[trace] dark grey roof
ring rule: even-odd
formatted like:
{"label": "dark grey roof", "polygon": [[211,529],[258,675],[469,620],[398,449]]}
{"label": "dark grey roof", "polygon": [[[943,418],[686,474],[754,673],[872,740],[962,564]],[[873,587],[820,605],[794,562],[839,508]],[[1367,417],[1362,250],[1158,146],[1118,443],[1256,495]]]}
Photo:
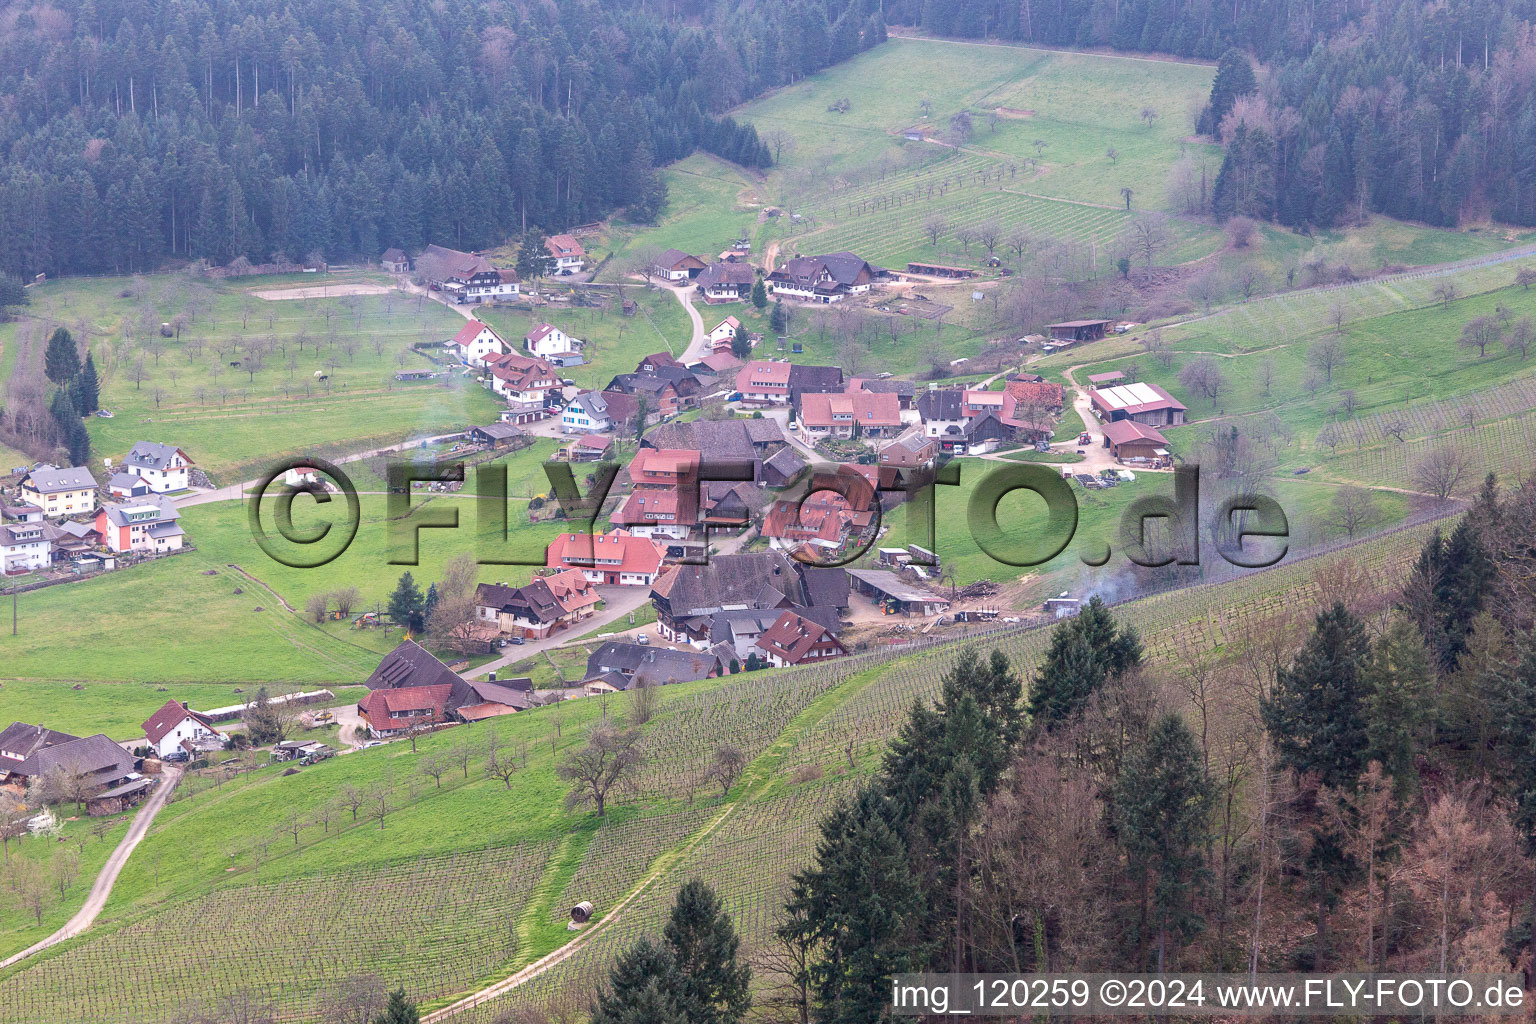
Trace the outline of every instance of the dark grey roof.
{"label": "dark grey roof", "polygon": [[843,251],[824,255],[819,258],[833,278],[840,284],[848,285],[854,283],[861,272],[867,270],[873,275],[875,268],[852,252]]}
{"label": "dark grey roof", "polygon": [[695,279],[699,285],[706,288],[719,285],[751,286],[755,281],[755,271],[751,264],[739,261],[723,261],[710,264]]}
{"label": "dark grey roof", "polygon": [[860,389],[869,393],[888,393],[906,397],[915,396],[917,388],[916,382],[908,380],[892,379],[863,379],[860,383]]}
{"label": "dark grey roof", "polygon": [[12,771],[23,776],[36,777],[57,769],[73,774],[99,775],[110,782],[125,776],[133,770],[133,758],[120,746],[105,735],[99,733],[88,737],[70,740],[38,749]]}
{"label": "dark grey roof", "polygon": [[850,581],[846,570],[840,567],[822,567],[804,566],[802,570],[809,602],[813,606],[822,606],[841,609],[849,606]]}
{"label": "dark grey roof", "polygon": [[471,429],[482,433],[490,438],[499,440],[517,437],[522,435],[523,431],[513,424],[499,422],[481,426],[477,426]]}
{"label": "dark grey roof", "polygon": [[808,465],[793,448],[786,446],[763,463],[766,469],[770,469],[786,480],[791,479]]}
{"label": "dark grey roof", "polygon": [[461,705],[474,702],[473,691],[466,682],[413,640],[405,640],[384,657],[365,683],[370,689],[392,689],[450,683],[454,688],[450,696],[448,710],[455,710]]}
{"label": "dark grey roof", "polygon": [[713,651],[702,652],[608,641],[589,656],[586,674],[588,679],[616,671],[628,676],[658,684],[689,681],[706,678],[724,668],[719,655]]}
{"label": "dark grey roof", "polygon": [[761,633],[774,623],[782,614],[782,609],[736,609],[716,612],[711,619],[710,630],[710,640],[715,643],[732,643],[735,630],[739,627],[746,627],[742,632],[755,635]]}
{"label": "dark grey roof", "polygon": [[792,392],[816,392],[841,391],[843,386],[843,372],[840,367],[791,364],[788,385]]}
{"label": "dark grey roof", "polygon": [[109,522],[118,526],[127,525],[137,520],[128,517],[138,512],[153,507],[158,511],[154,519],[157,524],[169,524],[180,518],[180,514],[172,499],[163,494],[151,493],[117,502],[107,502],[101,507],[106,513]]}
{"label": "dark grey roof", "polygon": [[645,434],[641,446],[662,449],[677,449],[698,451],[705,460],[730,460],[753,461],[757,455],[744,420],[707,420],[702,419],[684,423],[669,423],[656,426]]}
{"label": "dark grey roof", "polygon": [[803,581],[795,563],[779,550],[715,555],[706,565],[679,565],[667,586],[666,601],[674,617],[709,615],[729,606],[752,608],[772,607],[786,599],[795,604],[808,604]]}
{"label": "dark grey roof", "polygon": [[0,751],[24,760],[38,750],[45,747],[75,740],[80,737],[20,721],[14,722],[0,733]]}
{"label": "dark grey roof", "polygon": [[97,487],[97,483],[87,467],[56,468],[52,467],[34,469],[27,478],[31,489],[43,494]]}
{"label": "dark grey roof", "polygon": [[962,417],[963,392],[957,389],[930,389],[917,396],[916,406],[921,416],[925,421],[934,419],[959,421]]}
{"label": "dark grey roof", "polygon": [[130,464],[152,469],[167,469],[172,458],[179,450],[177,446],[156,442],[141,441],[135,444],[125,460],[125,464]]}
{"label": "dark grey roof", "polygon": [[[470,687],[482,702],[501,704],[523,710],[533,707],[531,679],[515,679],[502,682],[472,682]],[[528,684],[517,687],[517,683]]]}
{"label": "dark grey roof", "polygon": [[758,419],[747,419],[743,421],[749,437],[754,445],[762,445],[772,443],[784,443],[786,439],[778,420],[768,417]]}

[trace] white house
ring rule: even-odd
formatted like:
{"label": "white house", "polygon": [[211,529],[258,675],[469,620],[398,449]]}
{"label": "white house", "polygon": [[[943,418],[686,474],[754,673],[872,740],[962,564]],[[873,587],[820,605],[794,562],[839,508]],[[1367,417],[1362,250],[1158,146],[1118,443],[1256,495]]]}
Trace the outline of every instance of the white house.
{"label": "white house", "polygon": [[599,433],[608,431],[613,425],[608,410],[607,400],[601,392],[589,391],[577,396],[568,403],[562,414],[561,429],[563,433]]}
{"label": "white house", "polygon": [[525,349],[529,354],[565,365],[568,361],[568,357],[578,353],[585,343],[583,340],[572,338],[558,328],[548,323],[539,323],[524,338]]}
{"label": "white house", "polygon": [[461,301],[479,303],[508,300],[517,297],[520,293],[520,283],[516,270],[503,268],[497,269],[486,268],[473,274],[465,284]]}
{"label": "white house", "polygon": [[555,272],[561,274],[567,274],[578,272],[582,269],[585,252],[578,240],[572,234],[558,234],[549,236],[546,240],[546,250],[553,259]]}
{"label": "white house", "polygon": [[199,748],[220,749],[229,737],[215,727],[211,719],[189,709],[185,704],[170,699],[143,724],[147,743],[161,759],[184,753],[190,754]]}
{"label": "white house", "polygon": [[476,319],[471,319],[459,330],[450,343],[455,349],[457,355],[465,364],[476,367],[486,367],[488,357],[511,352],[510,346],[488,325]]}
{"label": "white house", "polygon": [[737,330],[741,325],[739,320],[734,316],[728,316],[708,332],[708,336],[713,350],[718,351],[722,349],[728,350]]}
{"label": "white house", "polygon": [[122,464],[127,472],[143,478],[155,494],[187,489],[189,483],[189,467],[193,464],[185,452],[174,446],[156,442],[141,441],[135,445]]}
{"label": "white house", "polygon": [[6,573],[24,572],[47,567],[50,561],[50,544],[47,527],[40,517],[32,520],[8,523],[0,526],[0,570]]}

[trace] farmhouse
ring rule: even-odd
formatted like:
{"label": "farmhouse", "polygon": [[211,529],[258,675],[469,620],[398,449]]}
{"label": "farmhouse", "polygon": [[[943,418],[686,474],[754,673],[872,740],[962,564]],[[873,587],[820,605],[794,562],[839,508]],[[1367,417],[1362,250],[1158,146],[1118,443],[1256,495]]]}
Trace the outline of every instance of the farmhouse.
{"label": "farmhouse", "polygon": [[557,234],[549,236],[546,240],[546,249],[554,261],[555,272],[561,274],[571,274],[581,270],[586,252],[577,239],[572,234]]}
{"label": "farmhouse", "polygon": [[793,666],[845,656],[848,652],[832,631],[819,623],[807,619],[787,609],[755,642],[754,647],[762,658],[775,667]]}
{"label": "farmhouse", "polygon": [[756,279],[754,268],[749,263],[733,261],[722,261],[708,265],[696,278],[696,287],[707,303],[712,304],[746,300],[752,290]]}
{"label": "farmhouse", "polygon": [[189,482],[189,467],[193,464],[185,452],[177,447],[156,442],[141,441],[135,444],[124,461],[123,466],[127,473],[142,478],[153,493],[164,493],[187,489]]}
{"label": "farmhouse", "polygon": [[33,754],[43,748],[79,739],[73,735],[18,721],[0,731],[0,783],[4,782],[13,768],[27,760]]}
{"label": "farmhouse", "polygon": [[479,255],[451,249],[430,243],[415,260],[415,267],[429,287],[442,290],[451,295],[461,292],[476,274],[494,269],[488,260]]}
{"label": "farmhouse", "polygon": [[669,282],[687,281],[697,276],[705,269],[706,265],[700,258],[674,248],[665,250],[656,260],[653,266],[657,276]]}
{"label": "farmhouse", "polygon": [[90,796],[86,803],[88,813],[93,816],[116,813],[138,801],[153,787],[153,781],[134,772],[132,755],[105,735],[99,734],[42,746],[10,769],[11,775],[29,786],[53,771],[81,780]]}
{"label": "farmhouse", "polygon": [[783,612],[776,608],[766,609],[741,609],[717,612],[709,622],[709,640],[711,644],[729,647],[740,661],[744,661],[751,654],[756,640],[779,619]]}
{"label": "farmhouse", "polygon": [[470,319],[454,336],[449,343],[457,357],[466,365],[482,368],[488,365],[490,357],[511,352],[511,347],[488,325],[476,319]]}
{"label": "farmhouse", "polygon": [[591,583],[582,572],[573,569],[560,571],[550,576],[534,578],[527,586],[514,588],[501,584],[479,584],[475,592],[476,620],[494,627],[502,634],[540,640],[558,630],[592,616],[600,599]]}
{"label": "farmhouse", "polygon": [[148,744],[161,759],[175,759],[192,756],[202,748],[221,749],[230,737],[215,727],[212,721],[205,716],[193,711],[183,702],[170,700],[143,723],[144,733]]}
{"label": "farmhouse", "polygon": [[794,257],[767,276],[768,289],[777,296],[825,304],[840,301],[848,297],[867,293],[880,272],[866,261],[849,251],[823,255]]}
{"label": "farmhouse", "polygon": [[180,514],[173,502],[162,495],[148,495],[143,498],[103,504],[96,511],[95,529],[102,537],[107,548],[115,552],[138,552],[163,553],[182,549],[185,532],[179,522]]}
{"label": "farmhouse", "polygon": [[937,595],[916,588],[906,583],[894,572],[887,570],[848,570],[854,590],[875,600],[886,614],[915,615],[924,616],[940,614],[949,607],[949,601]]}
{"label": "farmhouse", "polygon": [[842,368],[835,366],[792,364],[789,379],[790,401],[797,414],[800,410],[802,397],[807,394],[831,394],[842,393],[845,389]]}
{"label": "farmhouse", "polygon": [[893,436],[901,431],[902,425],[898,399],[894,394],[875,394],[860,391],[842,394],[810,393],[802,397],[798,423],[801,436],[810,444],[827,437],[842,438],[866,437],[877,438]]}
{"label": "farmhouse", "polygon": [[641,448],[684,450],[699,452],[702,461],[713,464],[730,464],[743,469],[750,467],[755,477],[757,463],[763,451],[784,440],[781,431],[773,424],[774,433],[760,440],[753,432],[767,422],[754,420],[710,420],[701,419],[688,422],[663,424],[647,432],[642,439]]}
{"label": "farmhouse", "polygon": [[1099,340],[1104,337],[1113,321],[1101,319],[1084,319],[1046,325],[1053,342],[1070,344]]}
{"label": "farmhouse", "polygon": [[442,686],[448,688],[448,694],[444,701],[444,708],[450,712],[465,703],[474,703],[474,695],[468,684],[445,665],[413,640],[404,640],[384,657],[365,683],[372,691],[422,689]]}
{"label": "farmhouse", "polygon": [[357,705],[358,711],[368,727],[370,736],[380,739],[401,735],[413,729],[420,729],[445,721],[454,686],[445,683],[394,689],[376,689],[367,694]]}
{"label": "farmhouse", "polygon": [[761,476],[764,483],[771,488],[781,488],[787,486],[798,477],[807,465],[794,448],[787,445],[763,462]]}
{"label": "farmhouse", "polygon": [[848,601],[848,584],[845,570],[806,566],[775,550],[713,556],[706,565],[676,565],[665,571],[652,589],[652,601],[657,611],[659,633],[670,640],[684,642],[708,639],[713,616],[722,611],[781,608],[805,609],[800,614],[834,626]]}
{"label": "farmhouse", "polygon": [[1097,416],[1106,423],[1128,420],[1151,426],[1172,426],[1184,423],[1186,407],[1157,385],[1141,382],[1131,384],[1092,389],[1089,394],[1092,407]]}
{"label": "farmhouse", "polygon": [[507,400],[508,408],[501,418],[519,424],[535,421],[549,416],[552,396],[557,395],[562,387],[559,377],[550,365],[542,360],[509,353],[489,360],[492,390]]}
{"label": "farmhouse", "polygon": [[1169,443],[1161,433],[1154,428],[1132,420],[1120,420],[1106,424],[1104,428],[1105,445],[1116,459],[1123,461],[1143,459],[1154,462],[1160,462],[1169,457]]}
{"label": "farmhouse", "polygon": [[730,351],[736,332],[741,326],[740,321],[734,316],[727,316],[708,332],[708,339],[714,352]]}
{"label": "farmhouse", "polygon": [[615,530],[606,534],[562,534],[549,544],[546,553],[546,565],[553,568],[578,569],[594,584],[652,586],[662,564],[662,549],[651,539],[634,535],[624,530]]}
{"label": "farmhouse", "polygon": [[964,453],[966,446],[965,430],[966,418],[963,412],[964,393],[958,389],[950,388],[942,389],[932,388],[918,395],[915,405],[921,418],[925,435],[939,440],[940,450],[944,452]]}
{"label": "farmhouse", "polygon": [[641,398],[645,402],[648,422],[676,415],[684,407],[677,386],[670,380],[652,373],[627,373],[615,375],[604,389],[609,392],[618,392],[634,397],[637,409]]}
{"label": "farmhouse", "polygon": [[664,685],[715,677],[729,672],[729,652],[717,649],[703,652],[608,641],[589,655],[583,685],[588,693],[628,689],[641,682],[653,685]]}
{"label": "farmhouse", "polygon": [[45,517],[54,518],[90,513],[96,506],[98,483],[86,467],[59,468],[42,464],[21,479],[18,490],[22,502],[42,508]]}
{"label": "farmhouse", "polygon": [[1064,390],[1060,384],[1038,380],[1031,380],[1014,378],[1005,385],[1005,392],[1013,397],[1018,407],[1025,408],[1031,407],[1043,411],[1053,411],[1063,408],[1064,400]]}
{"label": "farmhouse", "polygon": [[454,714],[462,721],[472,722],[530,709],[536,702],[533,692],[532,681],[528,678],[515,678],[496,682],[473,682],[469,684],[477,701],[459,706]]}
{"label": "farmhouse", "polygon": [[531,355],[548,360],[553,364],[563,366],[579,366],[583,361],[579,352],[586,342],[571,337],[555,326],[545,322],[540,322],[524,338],[525,350]]}

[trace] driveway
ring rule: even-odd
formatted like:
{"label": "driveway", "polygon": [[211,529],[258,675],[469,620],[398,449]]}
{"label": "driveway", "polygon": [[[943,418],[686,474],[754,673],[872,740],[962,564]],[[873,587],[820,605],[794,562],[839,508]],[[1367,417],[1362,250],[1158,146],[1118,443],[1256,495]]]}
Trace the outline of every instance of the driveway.
{"label": "driveway", "polygon": [[110,856],[97,877],[83,906],[58,930],[46,938],[0,962],[0,969],[8,967],[36,953],[82,933],[92,925],[109,898],[116,881],[133,851],[145,835],[181,777],[180,769],[165,764],[161,783],[135,817],[127,833]]}
{"label": "driveway", "polygon": [[701,315],[694,305],[692,299],[694,286],[690,284],[683,286],[664,285],[683,306],[688,315],[692,325],[693,335],[680,360],[684,365],[702,360],[710,355],[710,346]]}
{"label": "driveway", "polygon": [[[579,624],[580,636],[620,620],[649,602],[650,588],[637,586],[599,586],[597,590],[607,606],[595,615]],[[467,680],[483,679],[488,673],[546,651],[570,645],[576,642],[567,630],[546,639],[525,642],[522,646],[509,646],[502,655],[493,661],[461,673],[461,677]]]}

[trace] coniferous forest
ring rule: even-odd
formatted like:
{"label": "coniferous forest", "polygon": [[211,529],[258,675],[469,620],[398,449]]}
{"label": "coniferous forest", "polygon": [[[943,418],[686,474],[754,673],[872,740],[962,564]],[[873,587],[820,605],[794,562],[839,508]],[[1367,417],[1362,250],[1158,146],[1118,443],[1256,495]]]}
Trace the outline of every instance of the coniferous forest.
{"label": "coniferous forest", "polygon": [[377,3],[166,0],[57,0],[9,11],[0,27],[0,274],[103,273],[152,269],[168,258],[209,260],[373,256],[386,246],[419,247],[429,240],[465,248],[493,245],[531,225],[554,231],[622,211],[637,221],[653,219],[666,197],[655,168],[701,149],[750,167],[768,166],[771,154],[754,129],[723,115],[737,103],[847,57],[885,38],[876,0],[810,0],[764,5],[577,0],[496,5],[398,0]]}
{"label": "coniferous forest", "polygon": [[1048,3],[993,0],[894,0],[885,7],[885,18],[939,35],[998,38],[1038,44],[1151,51],[1232,63],[1252,59],[1264,68],[1223,117],[1201,119],[1201,132],[1219,136],[1228,147],[1224,187],[1214,195],[1214,214],[1251,216],[1297,227],[1331,227],[1377,213],[1444,226],[1487,217],[1521,225],[1536,224],[1536,179],[1529,155],[1536,150],[1536,39],[1529,24],[1536,12],[1531,0],[1473,0],[1451,4],[1426,0],[1260,0],[1223,2],[1128,0],[1113,4],[1082,0]]}

